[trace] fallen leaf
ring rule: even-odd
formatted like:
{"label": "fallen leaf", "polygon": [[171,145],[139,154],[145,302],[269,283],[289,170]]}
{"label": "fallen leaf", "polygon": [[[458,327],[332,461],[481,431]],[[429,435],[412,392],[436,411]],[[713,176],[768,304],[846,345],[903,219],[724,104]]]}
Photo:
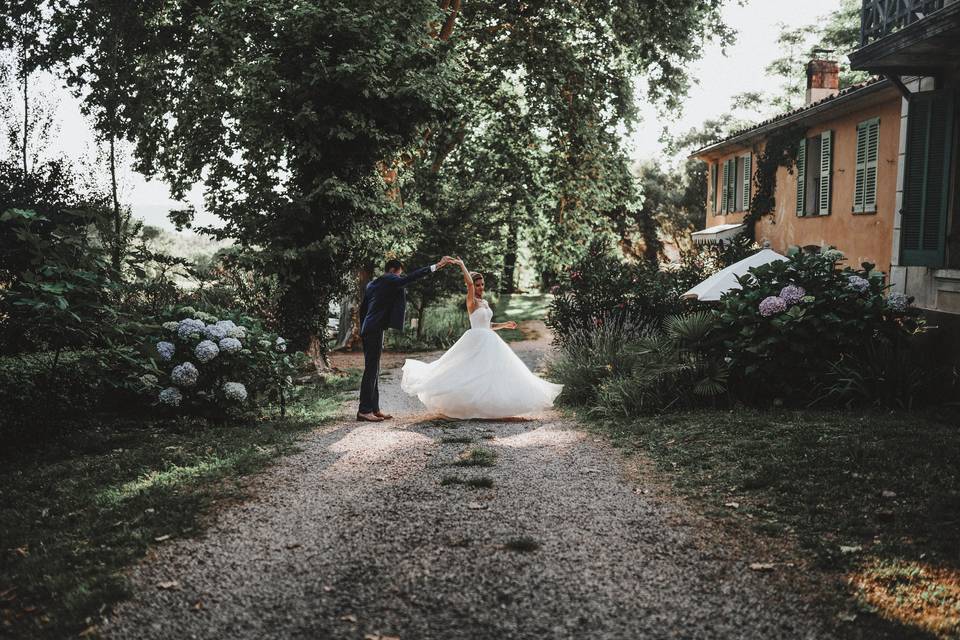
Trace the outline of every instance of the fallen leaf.
{"label": "fallen leaf", "polygon": [[167,540],[171,538],[171,534],[167,534],[155,538],[155,542],[162,542]]}
{"label": "fallen leaf", "polygon": [[467,504],[468,509],[477,510],[485,509],[485,506],[480,503],[476,502],[471,502]]}
{"label": "fallen leaf", "polygon": [[728,502],[724,504],[724,506],[729,508],[738,509],[740,505],[738,502]]}
{"label": "fallen leaf", "polygon": [[199,611],[205,608],[201,600],[197,600],[192,607],[194,611]]}
{"label": "fallen leaf", "polygon": [[98,628],[96,625],[92,625],[81,631],[78,635],[81,637],[86,637],[94,635],[97,632]]}
{"label": "fallen leaf", "polygon": [[842,544],[839,548],[841,553],[848,554],[858,552],[862,550],[862,546],[858,545],[850,546],[842,546]]}
{"label": "fallen leaf", "polygon": [[285,545],[286,549],[290,550],[298,548],[302,546],[300,543],[293,543],[291,544]]}
{"label": "fallen leaf", "polygon": [[775,564],[771,563],[751,563],[749,566],[750,570],[755,571],[771,571],[775,568]]}
{"label": "fallen leaf", "polygon": [[357,623],[358,620],[356,615],[352,614],[346,614],[348,615],[341,616],[340,620],[352,623]]}
{"label": "fallen leaf", "polygon": [[325,592],[331,592],[335,589],[331,586],[329,585],[324,585],[321,589]]}
{"label": "fallen leaf", "polygon": [[19,547],[15,549],[16,553],[22,557],[25,557],[29,556],[29,550],[27,546],[23,546],[25,547]]}
{"label": "fallen leaf", "polygon": [[889,490],[884,490],[881,494],[883,498],[891,499],[896,497],[898,495],[894,492]]}
{"label": "fallen leaf", "polygon": [[400,636],[395,636],[381,635],[379,640],[400,640]]}
{"label": "fallen leaf", "polygon": [[158,588],[164,590],[170,590],[179,588],[180,584],[178,581],[173,580],[171,581],[167,581],[158,583]]}
{"label": "fallen leaf", "polygon": [[837,614],[837,618],[841,621],[846,622],[853,622],[857,619],[857,615],[858,614],[854,613],[841,612]]}

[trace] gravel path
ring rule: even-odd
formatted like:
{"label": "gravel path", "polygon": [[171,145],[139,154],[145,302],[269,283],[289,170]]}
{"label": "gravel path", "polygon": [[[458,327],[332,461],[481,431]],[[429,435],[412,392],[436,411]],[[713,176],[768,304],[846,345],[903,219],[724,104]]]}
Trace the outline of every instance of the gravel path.
{"label": "gravel path", "polygon": [[[399,370],[391,370],[382,381],[383,406],[399,418],[386,426],[346,422],[316,432],[304,440],[302,452],[286,458],[255,481],[256,498],[222,511],[202,538],[166,543],[132,571],[134,598],[121,606],[104,633],[112,638],[401,638],[405,640],[440,638],[827,638],[829,634],[797,598],[777,587],[769,575],[748,570],[749,560],[721,542],[703,543],[711,534],[686,507],[628,479],[624,456],[556,414],[531,422],[498,423],[469,421],[445,424],[423,415],[423,406],[399,392]],[[492,467],[453,467],[460,452],[477,445],[497,453]],[[513,345],[529,365],[536,365],[546,350],[541,341]],[[476,490],[461,484],[440,484],[448,477],[492,479],[494,487]],[[540,545],[533,551],[514,550],[507,543],[519,540]],[[475,444],[446,442],[452,437],[473,439]],[[178,585],[162,590],[159,584],[173,581]]]}

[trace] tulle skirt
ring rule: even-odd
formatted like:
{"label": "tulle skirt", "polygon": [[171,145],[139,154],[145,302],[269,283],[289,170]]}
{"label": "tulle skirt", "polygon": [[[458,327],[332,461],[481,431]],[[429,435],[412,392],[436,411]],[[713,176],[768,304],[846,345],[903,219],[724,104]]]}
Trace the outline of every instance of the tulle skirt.
{"label": "tulle skirt", "polygon": [[549,409],[563,386],[551,383],[534,375],[507,344],[491,329],[469,329],[440,359],[430,363],[409,359],[404,362],[401,387],[404,392],[418,397],[429,410],[452,418],[465,419],[473,418],[494,419],[520,416]]}

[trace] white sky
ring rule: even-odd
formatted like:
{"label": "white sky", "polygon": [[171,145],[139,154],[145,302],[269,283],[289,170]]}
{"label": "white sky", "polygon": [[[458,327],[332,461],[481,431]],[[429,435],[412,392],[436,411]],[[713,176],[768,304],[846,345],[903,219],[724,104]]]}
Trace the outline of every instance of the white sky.
{"label": "white sky", "polygon": [[[796,26],[808,23],[838,7],[840,0],[804,0],[803,4],[790,0],[747,0],[743,6],[732,0],[724,11],[726,22],[740,32],[736,42],[723,53],[719,45],[714,43],[707,48],[703,59],[693,65],[690,75],[698,81],[691,89],[682,113],[665,121],[650,105],[640,105],[643,121],[638,124],[630,139],[632,154],[636,159],[657,158],[663,153],[659,139],[664,126],[675,132],[685,131],[728,110],[731,96],[746,91],[774,90],[777,83],[764,77],[764,66],[778,55],[776,39],[780,31],[779,23]],[[124,172],[124,199],[131,204],[136,215],[152,225],[173,228],[166,218],[166,211],[179,205],[170,199],[166,185],[158,181],[149,181],[131,170]],[[93,137],[76,101],[64,91],[51,87],[50,91],[59,99],[60,131],[51,151],[55,154],[59,152],[75,159],[89,158],[94,152]],[[200,213],[197,224],[215,223],[215,217]],[[199,189],[190,196],[199,209],[200,199]]]}

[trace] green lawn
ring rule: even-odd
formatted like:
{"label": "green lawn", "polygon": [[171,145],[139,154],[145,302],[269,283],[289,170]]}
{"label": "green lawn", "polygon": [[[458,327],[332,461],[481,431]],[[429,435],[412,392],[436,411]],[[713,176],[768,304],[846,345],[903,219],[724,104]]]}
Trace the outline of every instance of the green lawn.
{"label": "green lawn", "polygon": [[[494,320],[496,322],[514,321],[518,323],[531,320],[543,320],[546,316],[552,298],[550,294],[509,294],[501,296],[497,299]],[[526,340],[530,335],[519,328],[515,330],[502,330],[497,333],[507,342]]]}
{"label": "green lawn", "polygon": [[904,413],[764,412],[740,410],[688,412],[639,419],[631,424],[598,425],[624,447],[645,450],[684,492],[702,503],[709,516],[751,527],[761,535],[782,539],[787,545],[797,545],[824,570],[840,573],[859,618],[850,624],[869,629],[856,637],[869,637],[875,632],[886,637],[960,637],[960,425],[957,415],[924,416]]}
{"label": "green lawn", "polygon": [[301,388],[286,418],[247,419],[216,427],[191,419],[149,422],[103,416],[63,425],[62,435],[31,450],[4,451],[0,474],[0,537],[4,559],[0,566],[0,629],[17,637],[65,638],[95,627],[110,605],[128,593],[121,571],[142,557],[149,547],[171,539],[196,535],[203,527],[203,517],[217,501],[243,496],[242,477],[261,470],[277,457],[294,451],[299,435],[337,415],[344,392],[357,386],[359,372],[352,372]]}

